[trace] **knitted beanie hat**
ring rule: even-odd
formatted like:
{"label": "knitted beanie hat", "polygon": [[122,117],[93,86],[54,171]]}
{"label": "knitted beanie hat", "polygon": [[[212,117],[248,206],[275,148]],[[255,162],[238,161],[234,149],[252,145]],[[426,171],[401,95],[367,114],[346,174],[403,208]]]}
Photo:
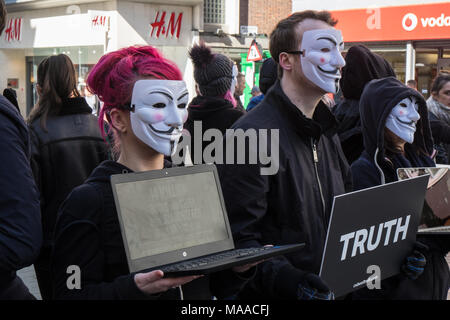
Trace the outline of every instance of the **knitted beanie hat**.
{"label": "knitted beanie hat", "polygon": [[232,75],[233,63],[229,58],[221,54],[214,54],[203,42],[199,45],[194,45],[189,52],[189,54],[194,66],[194,78],[202,95],[207,96],[223,96],[230,89],[232,81]]}

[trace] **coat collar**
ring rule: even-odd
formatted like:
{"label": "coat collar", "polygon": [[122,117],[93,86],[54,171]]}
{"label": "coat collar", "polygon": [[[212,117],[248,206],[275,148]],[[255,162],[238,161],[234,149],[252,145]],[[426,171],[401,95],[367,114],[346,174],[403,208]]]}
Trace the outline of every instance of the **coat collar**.
{"label": "coat collar", "polygon": [[316,140],[318,140],[322,134],[329,136],[335,135],[337,128],[337,121],[327,106],[321,101],[317,105],[312,119],[307,118],[299,108],[293,104],[283,91],[280,84],[279,79],[267,94],[270,104],[277,108],[283,117],[290,126],[297,134],[314,138]]}

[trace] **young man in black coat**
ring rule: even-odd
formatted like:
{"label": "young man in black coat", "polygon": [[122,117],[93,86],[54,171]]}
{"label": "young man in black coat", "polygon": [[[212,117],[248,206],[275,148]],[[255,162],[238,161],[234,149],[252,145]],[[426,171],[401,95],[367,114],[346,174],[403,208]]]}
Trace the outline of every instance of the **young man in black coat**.
{"label": "young man in black coat", "polygon": [[[40,218],[39,197],[29,163],[30,153],[30,147],[28,129],[17,109],[4,97],[0,95],[0,145],[2,165],[0,167],[0,291],[0,300],[21,299],[34,299],[20,278],[16,276],[16,271],[32,264],[39,253],[42,240],[42,235]],[[6,13],[4,1],[0,0],[0,36],[3,30]]]}
{"label": "young man in black coat", "polygon": [[[341,69],[345,62],[340,52],[343,46],[341,32],[333,28],[336,23],[327,12],[305,11],[296,13],[278,23],[270,38],[270,51],[281,72],[280,78],[267,93],[259,106],[238,120],[232,127],[236,129],[269,130],[267,142],[272,159],[270,166],[264,165],[260,159],[254,164],[227,164],[219,166],[221,184],[235,242],[238,247],[248,247],[269,244],[306,243],[305,249],[289,255],[271,259],[259,265],[256,276],[239,294],[240,299],[250,299],[266,298],[275,299],[332,299],[333,295],[327,286],[318,276],[329,222],[333,197],[351,190],[350,168],[341,149],[336,130],[335,118],[321,100],[322,96],[328,92],[336,93]],[[244,150],[237,148],[235,154],[245,152],[247,160],[265,138],[259,138],[257,142],[245,144]],[[232,142],[226,138],[225,143]],[[278,133],[279,143],[276,138]]]}

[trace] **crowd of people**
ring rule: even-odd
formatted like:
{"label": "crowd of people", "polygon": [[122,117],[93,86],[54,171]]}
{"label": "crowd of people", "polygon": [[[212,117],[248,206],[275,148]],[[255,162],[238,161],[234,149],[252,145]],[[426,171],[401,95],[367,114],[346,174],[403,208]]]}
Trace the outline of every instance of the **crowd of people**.
{"label": "crowd of people", "polygon": [[[418,91],[400,82],[388,62],[362,45],[351,47],[343,59],[343,37],[330,13],[325,11],[296,12],[278,23],[270,36],[271,58],[263,62],[258,88],[252,90],[251,106],[245,110],[239,98],[245,86],[244,76],[227,56],[213,52],[203,43],[194,45],[188,52],[193,64],[196,96],[190,99],[180,68],[151,46],[133,46],[105,54],[89,73],[86,83],[89,94],[97,96],[103,106],[94,112],[77,88],[76,73],[71,60],[63,54],[48,57],[39,64],[37,72],[38,100],[27,119],[23,119],[17,107],[0,95],[0,144],[3,164],[0,169],[0,300],[35,299],[15,272],[34,263],[42,299],[151,299],[287,299],[332,300],[335,294],[318,275],[334,197],[352,191],[396,181],[396,169],[402,167],[435,166],[436,161],[448,165],[450,140],[450,75],[439,74],[433,84],[430,98],[426,101]],[[216,163],[235,244],[240,248],[289,243],[306,243],[305,248],[297,252],[203,276],[165,277],[161,270],[132,274],[129,270],[110,180],[111,175],[162,169],[175,166],[170,160],[184,136],[203,135],[207,129],[218,129],[224,136],[227,129],[268,129],[266,145],[270,146],[270,130],[279,129],[279,169],[274,175],[261,175],[262,163],[232,164]],[[382,281],[381,290],[361,289],[341,298],[352,300],[369,299],[446,299],[450,281],[449,268],[445,260],[450,244],[433,238],[424,238],[416,244],[401,266],[402,273]],[[74,265],[81,269],[80,288],[67,287],[67,268]],[[341,89],[343,97],[336,107],[327,94],[337,94]],[[6,15],[4,3],[0,0],[0,35]],[[256,151],[247,141],[242,152],[247,155]],[[191,152],[191,164],[203,163]],[[196,122],[201,124],[200,133],[195,130]]]}

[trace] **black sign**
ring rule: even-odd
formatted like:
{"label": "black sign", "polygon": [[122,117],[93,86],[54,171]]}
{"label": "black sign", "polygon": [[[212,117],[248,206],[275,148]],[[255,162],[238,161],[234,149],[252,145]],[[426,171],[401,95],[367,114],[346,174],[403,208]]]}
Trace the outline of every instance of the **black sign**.
{"label": "black sign", "polygon": [[366,286],[375,290],[379,285],[380,280],[387,278],[399,273],[404,260],[410,253],[415,242],[419,219],[423,206],[426,188],[429,175],[387,184],[335,197],[325,246],[320,275],[337,297],[341,296]]}

